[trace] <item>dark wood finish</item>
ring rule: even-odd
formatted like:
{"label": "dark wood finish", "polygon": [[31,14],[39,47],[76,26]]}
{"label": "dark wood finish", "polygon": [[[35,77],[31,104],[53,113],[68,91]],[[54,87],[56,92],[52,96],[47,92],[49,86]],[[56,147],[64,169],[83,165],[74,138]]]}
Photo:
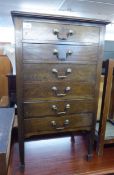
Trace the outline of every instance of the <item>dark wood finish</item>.
{"label": "dark wood finish", "polygon": [[[66,14],[68,15],[64,14],[59,14],[59,11],[58,14],[55,15],[55,12],[54,14],[50,13],[52,14],[46,13],[48,14],[44,13],[46,14],[38,13],[39,12],[35,13],[22,12],[18,11],[12,11],[11,14],[13,18],[15,13],[15,17],[23,17],[23,16],[29,20],[31,17],[33,21],[37,18],[41,20],[41,19],[45,19],[45,20],[47,19],[61,21],[62,19],[62,23],[66,21],[73,22],[73,21],[76,22],[82,22],[78,24],[81,24],[83,21],[83,23],[87,22],[85,23],[98,24],[105,25],[110,23],[110,21],[108,20],[94,19],[96,18],[91,19],[93,18],[89,18],[75,17],[77,16]],[[13,20],[14,22],[14,19]]]}
{"label": "dark wood finish", "polygon": [[[83,61],[88,60],[95,61],[97,60],[98,46],[87,45],[87,46],[80,45],[58,44],[41,44],[39,47],[39,44],[34,44],[28,43],[30,44],[24,43],[23,44],[23,57],[24,61],[29,61],[45,62],[49,61],[50,62],[57,62],[62,60],[65,61],[65,60],[69,62],[74,61]],[[46,52],[43,51],[46,50]]]}
{"label": "dark wood finish", "polygon": [[[64,112],[60,115],[70,114],[83,113],[88,113],[93,112],[95,104],[96,103],[92,100],[69,100],[71,99],[62,101],[57,100],[59,101],[37,102],[25,102],[24,105],[24,112],[26,117],[35,117],[39,116],[37,117],[47,116],[51,116],[55,114],[55,116],[59,115],[59,113]],[[52,106],[54,106],[58,109],[53,109],[55,108]],[[67,107],[68,105],[68,109]]]}
{"label": "dark wood finish", "polygon": [[[41,84],[37,82],[38,83],[32,83],[29,87],[29,83],[25,83],[24,86],[24,97],[25,101],[28,100],[37,100],[39,98],[45,98],[46,101],[46,96],[47,98],[49,94],[49,97],[55,99],[56,96],[57,98],[56,92],[55,94],[54,91],[52,96],[52,91],[51,89],[53,86],[60,87],[59,91],[59,93],[61,88],[61,92],[64,92],[63,86],[63,83],[59,82],[54,82],[53,84],[49,84],[47,88],[46,83],[42,83],[42,87]],[[65,85],[64,87],[66,87],[70,86],[72,90],[67,93],[67,96],[66,96],[61,99],[66,99],[68,95],[68,98],[73,98],[75,94],[75,97],[78,98],[93,98],[95,94],[94,93],[94,84],[86,83],[80,83],[80,84],[75,82],[71,84],[70,82],[65,82],[64,85]],[[10,74],[8,76],[8,87],[9,99],[6,98],[8,97],[4,97],[4,103],[5,105],[7,100],[8,100],[7,105],[9,102],[10,107],[14,106],[16,103],[16,75]],[[46,91],[49,86],[50,90],[51,91]],[[43,86],[44,91],[42,92],[41,90]],[[33,90],[32,88],[33,85]],[[75,93],[73,93],[74,91]],[[39,88],[36,88],[37,87]],[[1,102],[2,104],[2,101]]]}
{"label": "dark wood finish", "polygon": [[20,19],[16,20],[15,19],[16,34],[15,32],[16,36],[16,48],[17,48],[15,52],[16,56],[16,59],[19,59],[19,61],[16,61],[16,93],[17,103],[18,109],[17,107],[18,119],[18,133],[19,147],[20,153],[19,151],[20,157],[20,161],[23,166],[24,164],[24,131],[23,114],[23,108],[22,101],[23,95],[22,84],[23,76],[21,72],[22,70],[23,65],[22,62],[23,59],[22,54],[22,42],[21,44],[22,40],[22,20]]}
{"label": "dark wood finish", "polygon": [[42,82],[42,85],[40,82],[34,83],[24,83],[24,99],[25,101],[30,100],[42,100],[46,99],[57,100],[62,97],[62,99],[66,99],[81,98],[87,98],[89,99],[94,98],[95,94],[95,85],[91,83],[77,83],[72,81],[72,85],[71,82],[63,81],[65,82],[58,82],[54,81],[56,82],[50,83],[49,83],[47,87],[47,82]]}
{"label": "dark wood finish", "polygon": [[[53,124],[55,127],[56,123],[55,120],[63,122],[64,116],[68,109],[70,112],[70,114],[73,113],[80,116],[80,127],[82,123],[81,130],[88,130],[88,123],[89,125],[89,138],[88,155],[88,159],[92,157],[93,149],[94,135],[96,118],[99,86],[101,70],[101,62],[103,50],[104,32],[107,21],[101,21],[101,22],[97,20],[93,21],[88,19],[71,18],[67,16],[63,16],[54,15],[53,17],[49,15],[44,15],[24,13],[12,12],[12,14],[16,31],[16,58],[17,72],[16,76],[18,117],[19,122],[19,136],[20,156],[21,164],[24,165],[24,134],[26,129],[28,135],[37,130],[37,126],[39,128],[39,123],[46,123],[44,126],[44,129],[41,134],[45,133],[48,134],[49,130],[49,126],[47,127],[47,122],[51,120],[55,121]],[[50,96],[50,92],[46,94],[52,84],[53,83],[58,83],[60,92],[66,87],[62,88],[64,83],[70,83],[72,87],[76,85],[74,83],[82,85],[84,89],[86,83],[88,83],[89,87],[94,85],[93,92],[94,95],[90,97],[87,97],[86,90],[82,98],[81,93],[76,98],[76,92],[72,90],[72,97],[67,96],[67,99],[60,97],[55,99]],[[40,91],[37,91],[35,85],[33,85],[38,83],[40,84],[41,94],[44,92],[45,98],[42,100],[37,98],[37,100],[33,99],[27,99],[25,89],[26,91],[25,85],[29,84],[28,85],[31,90],[31,92],[36,93],[36,97],[40,95]],[[79,121],[76,117],[72,119],[71,115],[68,115],[69,123],[71,119],[71,128],[73,128],[72,132],[79,131],[78,124],[75,124],[75,128],[72,122]],[[30,118],[26,121],[30,121],[32,127],[29,127],[25,120],[25,116]],[[62,116],[56,119],[56,113],[62,114],[60,115]],[[82,121],[81,115],[87,116]],[[55,112],[52,111],[52,105],[56,105],[54,107]],[[65,120],[64,126],[66,126],[68,121]],[[69,129],[65,129],[65,133],[70,130]],[[92,117],[89,117],[90,113]],[[29,129],[27,131],[27,125]],[[68,108],[71,106],[71,109]],[[49,109],[49,105],[51,106]]]}
{"label": "dark wood finish", "polygon": [[16,75],[10,74],[7,75],[8,81],[8,92],[9,102],[9,106],[12,107],[16,104]]}
{"label": "dark wood finish", "polygon": [[[24,74],[24,78],[25,82],[28,81],[26,82],[40,81],[40,83],[45,81],[49,83],[51,82],[58,81],[56,80],[60,81],[61,79],[61,82],[65,80],[68,82],[70,81],[70,82],[74,81],[79,82],[88,82],[95,83],[96,79],[96,69],[97,65],[92,63],[93,64],[85,64],[75,63],[77,62],[70,64],[65,64],[62,62],[63,63],[53,64],[55,63],[39,64],[34,63],[29,64],[25,64],[23,65],[24,71],[23,69]],[[67,77],[60,79],[62,78],[58,78],[58,76],[63,76],[66,75]],[[53,73],[53,69],[55,69],[59,72],[57,73]],[[66,73],[69,68],[71,69],[71,73]]]}
{"label": "dark wood finish", "polygon": [[[99,41],[99,29],[98,27],[75,25],[68,23],[64,24],[62,24],[66,22],[53,22],[49,23],[45,21],[45,24],[42,19],[43,22],[38,22],[37,20],[33,22],[29,21],[30,20],[25,20],[23,24],[23,39],[41,40],[50,41],[59,41],[63,40],[75,42],[96,43],[100,42]],[[69,34],[70,31],[72,31],[72,34]],[[54,31],[56,31],[55,33],[54,35]],[[58,31],[58,35],[57,33]],[[48,32],[48,36],[47,34]]]}
{"label": "dark wood finish", "polygon": [[[103,152],[104,144],[113,143],[114,143],[114,138],[105,139],[106,124],[108,117],[111,118],[113,118],[113,116],[111,116],[112,112],[113,98],[113,96],[111,97],[112,92],[113,82],[114,63],[114,60],[108,59],[110,60],[108,60],[103,63],[103,67],[105,70],[105,76],[104,83],[103,94],[101,110],[101,114],[99,127],[98,140],[98,145],[97,152],[98,150],[98,155],[103,155]],[[110,105],[111,103],[111,107]]]}
{"label": "dark wood finish", "polygon": [[[59,117],[46,117],[45,121],[43,118],[32,119],[28,119],[24,120],[25,130],[25,138],[26,136],[37,135],[44,134],[64,132],[71,132],[75,130],[76,132],[77,130],[79,131],[83,130],[84,132],[84,129],[89,131],[91,127],[92,123],[92,114],[86,115],[76,114],[74,115],[70,114],[72,115],[67,115]],[[56,125],[54,127],[53,125],[53,121]],[[65,125],[65,121],[66,123],[68,120],[68,124]]]}
{"label": "dark wood finish", "polygon": [[8,164],[9,160],[10,152],[11,134],[13,125],[14,117],[14,109],[12,108],[0,108],[0,175],[6,175],[7,173]]}

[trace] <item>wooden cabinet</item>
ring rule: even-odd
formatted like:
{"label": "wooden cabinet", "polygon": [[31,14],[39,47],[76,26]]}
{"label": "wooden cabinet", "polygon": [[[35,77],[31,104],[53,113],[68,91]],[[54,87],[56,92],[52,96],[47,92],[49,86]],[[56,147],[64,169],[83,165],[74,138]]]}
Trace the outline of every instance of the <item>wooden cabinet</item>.
{"label": "wooden cabinet", "polygon": [[21,163],[24,164],[24,138],[35,135],[52,134],[80,131],[87,131],[89,135],[88,158],[92,158],[95,125],[96,119],[100,78],[104,36],[105,26],[109,22],[97,20],[84,19],[73,17],[55,15],[53,16],[49,15],[14,12],[12,12],[15,27],[16,39],[16,61],[17,73],[16,77],[18,118],[19,128],[19,135],[20,157]]}

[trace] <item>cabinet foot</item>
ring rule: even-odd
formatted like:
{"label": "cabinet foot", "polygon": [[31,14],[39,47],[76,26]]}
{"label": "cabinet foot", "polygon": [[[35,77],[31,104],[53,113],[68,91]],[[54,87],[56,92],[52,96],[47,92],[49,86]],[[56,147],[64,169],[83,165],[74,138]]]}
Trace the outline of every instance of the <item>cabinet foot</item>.
{"label": "cabinet foot", "polygon": [[89,154],[88,153],[87,158],[88,161],[92,160],[93,156],[93,154]]}
{"label": "cabinet foot", "polygon": [[20,168],[19,166],[21,172],[24,172],[25,168],[25,164],[20,164]]}
{"label": "cabinet foot", "polygon": [[71,142],[75,143],[75,138],[73,134],[71,136]]}

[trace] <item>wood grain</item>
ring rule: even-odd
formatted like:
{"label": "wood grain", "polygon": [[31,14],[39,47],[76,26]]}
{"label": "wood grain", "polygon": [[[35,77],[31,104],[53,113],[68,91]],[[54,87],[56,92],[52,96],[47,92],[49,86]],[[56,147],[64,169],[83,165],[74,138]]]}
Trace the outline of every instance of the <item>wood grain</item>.
{"label": "wood grain", "polygon": [[[57,78],[57,75],[61,76],[62,75],[66,75],[66,72],[69,67],[71,69],[71,73],[67,74],[67,77],[64,79],[68,81],[85,82],[89,82],[94,83],[96,79],[96,64],[78,64],[79,63],[75,64],[63,64],[65,63],[57,64],[52,63],[44,64],[36,64],[30,63],[32,64],[24,64],[23,66],[24,72],[23,70],[24,76],[24,80],[28,82],[32,82],[36,81],[43,82],[45,81],[50,82],[57,80],[59,81],[61,80]],[[53,73],[52,70],[55,69],[58,71],[58,74]]]}
{"label": "wood grain", "polygon": [[[51,41],[56,40],[54,41],[61,40],[71,41],[78,42],[83,42],[98,43],[99,41],[99,29],[98,27],[86,26],[76,25],[70,24],[62,24],[65,22],[59,23],[61,22],[56,23],[46,22],[40,22],[40,20],[35,22],[32,21],[32,22],[26,20],[23,24],[23,39],[41,40],[45,40],[45,41],[49,40]],[[57,35],[54,35],[54,29],[55,29],[59,31],[59,38],[58,40]],[[73,32],[73,34],[71,36],[67,37],[69,30],[72,30]],[[30,27],[29,29],[27,25],[27,23]],[[65,38],[67,39],[62,39]],[[48,36],[47,34],[48,32]]]}
{"label": "wood grain", "polygon": [[[25,129],[24,125],[24,118],[30,118],[27,120],[31,121],[33,127],[28,128],[30,133],[39,126],[39,123],[48,123],[48,116],[53,118],[50,119],[55,119],[56,115],[61,114],[61,118],[58,120],[63,121],[62,118],[66,114],[68,109],[70,114],[80,114],[79,117],[83,113],[88,116],[90,112],[92,115],[92,122],[91,118],[87,117],[82,121],[83,129],[84,131],[86,126],[88,127],[87,123],[91,124],[89,135],[88,150],[88,159],[92,159],[95,126],[97,110],[98,92],[99,84],[100,80],[101,62],[103,50],[104,32],[106,21],[92,21],[89,23],[90,20],[82,20],[66,17],[66,19],[63,17],[54,15],[53,17],[49,15],[49,19],[45,14],[41,16],[33,14],[21,13],[12,12],[12,13],[16,31],[16,51],[17,73],[17,85],[16,83],[17,91],[17,104],[18,108],[19,128],[20,156],[21,160],[21,164],[24,165],[24,138],[23,138]],[[86,96],[86,91],[89,87],[85,87],[85,94],[81,100],[81,93],[72,90],[72,98],[57,99],[53,100],[49,93],[45,93],[50,90],[46,86],[51,85],[55,82],[59,84],[55,84],[61,86],[57,88],[62,89],[64,83],[71,83],[83,84],[87,83],[89,85],[94,86],[93,90],[95,95],[88,98]],[[37,93],[42,96],[43,91],[48,100],[34,99],[29,99],[25,98],[25,84],[31,86],[30,95],[33,91],[37,98]],[[41,85],[38,91],[34,84],[38,84],[37,83]],[[74,131],[78,131],[78,124],[77,127],[73,127]],[[49,127],[45,126],[49,132]],[[83,87],[82,90],[80,84],[80,90],[83,91]],[[68,115],[70,120],[71,115]],[[42,93],[39,93],[41,89]],[[54,106],[54,112],[52,107]],[[36,117],[36,123],[34,118]],[[75,84],[74,85],[71,87],[75,87]],[[46,131],[47,135],[49,133]],[[76,96],[78,93],[78,97]],[[44,118],[44,122],[42,121]]]}
{"label": "wood grain", "polygon": [[[57,116],[58,114],[58,113],[62,112],[66,112],[66,114],[83,113],[88,113],[94,111],[94,107],[95,103],[94,100],[79,100],[73,99],[75,100],[67,100],[49,101],[47,102],[43,101],[35,101],[31,102],[29,101],[24,103],[24,111],[25,117],[35,117],[50,116],[54,115]],[[57,110],[55,110],[53,109],[53,105],[57,107]],[[69,107],[67,110],[66,106],[69,105]],[[62,113],[61,115],[63,115]]]}
{"label": "wood grain", "polygon": [[[38,82],[34,83],[24,83],[24,101],[33,100],[51,100],[68,99],[72,99],[76,98],[80,99],[81,98],[85,99],[85,98],[89,99],[94,98],[95,94],[95,90],[94,86],[96,85],[89,83],[77,83],[72,81],[72,83],[70,82],[65,81],[63,82],[56,82],[56,81],[52,83],[44,82],[42,82],[42,84]],[[53,90],[54,88],[58,90]],[[70,88],[70,90],[66,90],[69,88]]]}
{"label": "wood grain", "polygon": [[6,55],[0,55],[0,87],[1,85],[0,92],[0,98],[3,96],[8,96],[8,85],[7,74],[12,72],[12,66],[10,61]]}
{"label": "wood grain", "polygon": [[[87,46],[79,45],[67,44],[40,44],[40,47],[39,44],[23,43],[23,57],[24,61],[28,61],[45,62],[57,62],[62,60],[65,61],[70,61],[68,62],[77,61],[97,61],[98,57],[97,58],[98,50],[98,45],[91,45]],[[57,54],[54,53],[56,50]],[[70,51],[70,55],[69,53]]]}
{"label": "wood grain", "polygon": [[86,161],[87,147],[87,140],[86,135],[82,136],[75,136],[75,143],[71,142],[71,137],[67,136],[68,137],[55,138],[48,139],[51,137],[40,137],[39,140],[35,141],[25,141],[25,155],[26,153],[25,162],[25,166],[26,164],[24,171],[20,168],[19,155],[19,147],[18,143],[15,143],[12,147],[12,152],[9,167],[8,175],[33,175],[31,174],[38,175],[53,175],[51,174],[58,175],[109,175],[110,173],[114,174],[114,157],[112,156],[114,151],[114,146],[110,147],[108,146],[104,148],[104,154],[102,157],[98,157],[94,147],[94,155],[92,160],[88,162]]}
{"label": "wood grain", "polygon": [[[52,133],[67,132],[79,131],[83,130],[88,131],[91,129],[92,119],[92,114],[76,114],[72,115],[67,115],[59,117],[51,116],[53,117],[47,117],[45,121],[43,118],[26,119],[24,120],[25,132],[25,137],[29,136],[38,135],[48,134]],[[53,126],[52,124],[53,120],[56,124],[56,126]],[[65,123],[66,119],[69,123],[66,126]]]}

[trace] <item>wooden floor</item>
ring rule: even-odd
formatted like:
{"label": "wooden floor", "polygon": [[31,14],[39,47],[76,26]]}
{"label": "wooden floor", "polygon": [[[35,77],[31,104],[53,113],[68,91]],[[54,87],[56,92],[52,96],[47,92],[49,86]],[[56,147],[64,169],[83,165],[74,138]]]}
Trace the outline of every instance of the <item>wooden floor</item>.
{"label": "wooden floor", "polygon": [[19,166],[18,143],[14,143],[12,147],[10,164],[9,166],[8,175],[87,175],[85,174],[94,175],[98,175],[102,174],[102,175],[111,173],[114,174],[114,146],[104,148],[104,156],[102,157],[98,157],[94,151],[94,156],[92,160],[88,162],[86,159],[87,149],[86,150],[87,146],[86,140],[81,136],[77,136],[76,138],[75,136],[75,141],[74,145],[71,141],[70,137],[43,140],[35,141],[29,141],[25,142],[25,169],[23,172],[19,167]]}

